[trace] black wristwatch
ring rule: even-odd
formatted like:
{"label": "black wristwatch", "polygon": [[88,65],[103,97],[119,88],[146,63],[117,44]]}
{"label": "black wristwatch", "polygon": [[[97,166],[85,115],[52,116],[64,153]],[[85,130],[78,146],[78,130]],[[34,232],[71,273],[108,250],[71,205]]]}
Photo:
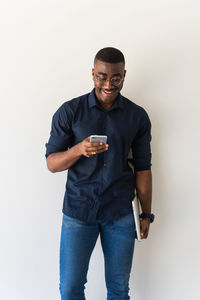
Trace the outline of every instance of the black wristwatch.
{"label": "black wristwatch", "polygon": [[152,223],[154,221],[155,215],[150,213],[142,213],[138,216],[143,219],[145,218],[149,218],[150,219],[150,223]]}

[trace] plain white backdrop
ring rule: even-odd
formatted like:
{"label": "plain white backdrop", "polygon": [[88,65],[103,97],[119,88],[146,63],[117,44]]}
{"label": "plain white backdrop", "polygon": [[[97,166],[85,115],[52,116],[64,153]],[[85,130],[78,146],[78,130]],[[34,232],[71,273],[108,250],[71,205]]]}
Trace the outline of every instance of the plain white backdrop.
{"label": "plain white backdrop", "polygon": [[[108,46],[119,48],[125,55],[127,72],[122,94],[146,109],[152,122],[152,153],[153,197],[152,210],[156,216],[155,222],[151,225],[149,238],[141,243],[136,242],[130,284],[130,297],[135,300],[196,300],[200,299],[199,284],[199,263],[200,243],[199,204],[200,102],[199,76],[200,72],[200,7],[198,1],[170,0],[111,1],[33,0],[8,0],[0,3],[0,20],[1,44],[0,51],[1,147],[0,235],[1,239],[0,254],[0,299],[5,300],[53,300],[60,299],[58,287],[59,283],[59,248],[63,199],[67,171],[53,174],[47,171],[45,157],[45,144],[49,137],[52,115],[63,102],[91,91],[93,87],[91,72],[94,56],[99,49]],[[104,262],[99,238],[90,261],[85,293],[87,300],[99,300],[106,299],[106,290],[104,278]]]}

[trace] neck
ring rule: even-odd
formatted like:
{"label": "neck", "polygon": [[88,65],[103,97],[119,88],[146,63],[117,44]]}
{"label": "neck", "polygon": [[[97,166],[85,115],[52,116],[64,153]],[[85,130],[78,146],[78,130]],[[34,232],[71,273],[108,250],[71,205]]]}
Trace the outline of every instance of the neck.
{"label": "neck", "polygon": [[96,89],[95,91],[95,96],[99,103],[105,110],[109,110],[111,107],[115,102],[118,96],[113,100],[114,101],[110,103],[106,103],[102,101],[101,102],[101,98],[100,100],[96,94]]}
{"label": "neck", "polygon": [[110,108],[113,104],[114,103],[108,104],[106,104],[99,101],[100,105],[106,110],[109,110]]}

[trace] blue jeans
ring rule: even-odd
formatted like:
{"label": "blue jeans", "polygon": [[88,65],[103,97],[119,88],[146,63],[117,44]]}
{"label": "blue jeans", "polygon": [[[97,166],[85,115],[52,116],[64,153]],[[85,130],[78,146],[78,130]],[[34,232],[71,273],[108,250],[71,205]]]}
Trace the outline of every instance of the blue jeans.
{"label": "blue jeans", "polygon": [[129,280],[132,264],[135,240],[135,223],[133,214],[129,214],[113,221],[96,221],[96,223],[87,223],[63,214],[60,244],[60,281],[59,288],[61,296],[61,300],[85,300],[84,286],[87,281],[87,274],[91,255],[96,243],[99,233],[104,257],[105,277],[107,292],[107,300],[129,300]]}

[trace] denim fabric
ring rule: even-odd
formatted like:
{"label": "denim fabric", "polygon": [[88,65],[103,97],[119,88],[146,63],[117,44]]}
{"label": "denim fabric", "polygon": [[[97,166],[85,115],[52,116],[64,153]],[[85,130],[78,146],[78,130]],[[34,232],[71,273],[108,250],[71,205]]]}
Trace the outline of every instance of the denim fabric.
{"label": "denim fabric", "polygon": [[[63,214],[60,243],[60,280],[59,287],[61,298],[61,300],[85,300],[85,295],[84,291],[87,280],[87,275],[90,258],[100,232],[100,239],[104,256],[105,277],[107,292],[107,300],[129,300],[129,280],[132,264],[135,241],[135,223],[133,214],[129,214],[112,221],[104,221],[98,220],[93,223],[82,221]],[[95,294],[93,298],[97,298]]]}

